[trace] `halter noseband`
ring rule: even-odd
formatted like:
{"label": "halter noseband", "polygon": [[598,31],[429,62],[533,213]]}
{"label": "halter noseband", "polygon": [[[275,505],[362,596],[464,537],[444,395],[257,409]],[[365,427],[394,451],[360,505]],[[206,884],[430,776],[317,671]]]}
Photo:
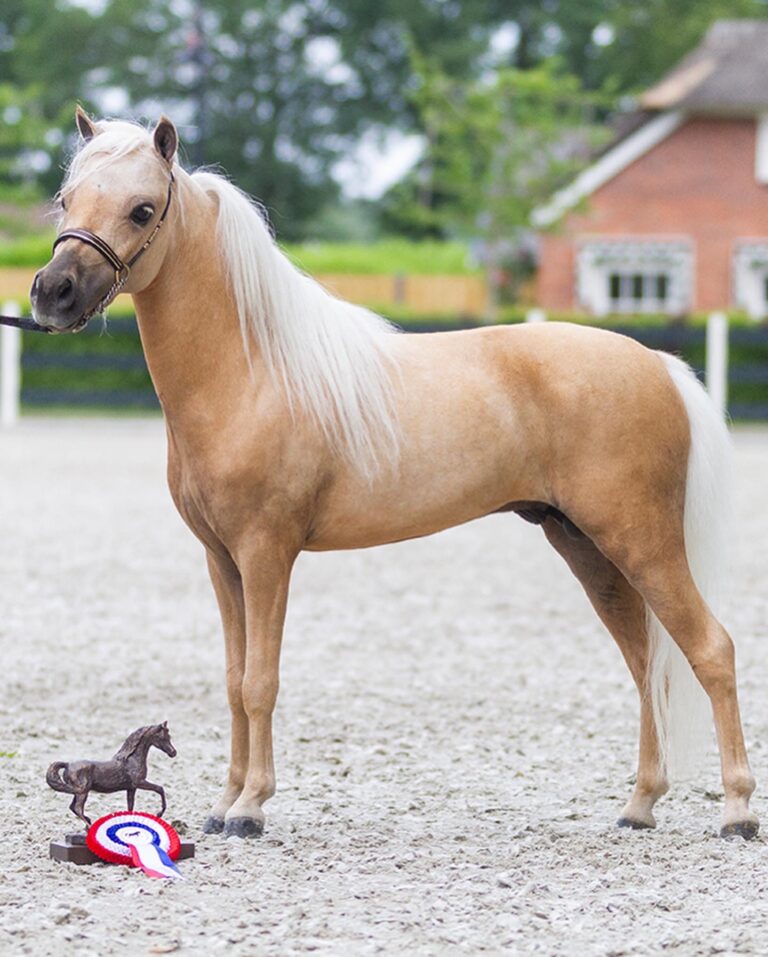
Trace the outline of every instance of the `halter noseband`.
{"label": "halter noseband", "polygon": [[77,324],[77,329],[81,328],[94,315],[106,309],[128,281],[131,269],[153,242],[164,222],[170,207],[175,179],[171,171],[165,206],[157,223],[148,238],[133,256],[125,263],[105,240],[90,230],[83,228],[74,228],[61,232],[54,241],[52,251],[62,242],[71,239],[82,241],[98,251],[115,271],[115,280],[110,288],[94,307],[83,314]]}

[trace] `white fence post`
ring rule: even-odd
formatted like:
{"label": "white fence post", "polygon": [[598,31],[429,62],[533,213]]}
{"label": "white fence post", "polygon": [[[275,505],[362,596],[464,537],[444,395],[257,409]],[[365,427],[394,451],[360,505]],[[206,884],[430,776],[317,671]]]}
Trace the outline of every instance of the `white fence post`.
{"label": "white fence post", "polygon": [[728,377],[728,318],[724,312],[713,312],[708,316],[706,336],[706,385],[712,401],[722,416],[726,414],[727,407]]}
{"label": "white fence post", "polygon": [[[20,395],[20,381],[21,332],[18,328],[3,326],[0,329],[0,422],[3,428],[13,427],[19,419]],[[8,302],[3,305],[3,310],[6,315],[18,317],[22,314],[17,302]]]}
{"label": "white fence post", "polygon": [[529,323],[543,322],[547,320],[547,315],[544,309],[538,308],[531,308],[526,312],[525,321]]}

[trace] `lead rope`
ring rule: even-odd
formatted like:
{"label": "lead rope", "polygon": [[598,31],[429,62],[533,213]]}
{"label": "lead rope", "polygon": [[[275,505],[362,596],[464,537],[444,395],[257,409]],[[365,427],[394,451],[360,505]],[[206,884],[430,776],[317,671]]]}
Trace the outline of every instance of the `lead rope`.
{"label": "lead rope", "polygon": [[38,332],[47,334],[51,331],[47,328],[38,324],[35,320],[31,318],[0,315],[0,325],[18,328],[27,331]]}

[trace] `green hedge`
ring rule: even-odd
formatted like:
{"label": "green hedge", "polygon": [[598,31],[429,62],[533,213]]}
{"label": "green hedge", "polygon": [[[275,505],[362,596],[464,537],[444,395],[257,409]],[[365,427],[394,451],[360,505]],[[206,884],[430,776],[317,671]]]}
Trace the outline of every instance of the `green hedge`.
{"label": "green hedge", "polygon": [[[72,393],[73,405],[81,406],[77,401],[78,395],[96,390],[108,392],[128,392],[143,395],[153,390],[151,380],[143,360],[138,368],[99,368],[99,360],[126,357],[131,361],[143,358],[143,351],[133,316],[122,314],[104,328],[98,319],[92,320],[87,329],[76,335],[53,336],[30,333],[23,333],[22,380],[22,396],[30,390],[51,390]],[[47,367],[38,367],[37,363],[46,357],[63,362],[93,359],[93,367],[79,368],[53,364]]]}
{"label": "green hedge", "polygon": [[332,243],[293,245],[285,246],[284,250],[300,269],[311,274],[335,273],[340,274],[394,274],[401,273],[409,275],[472,275],[480,271],[476,265],[470,265],[467,248],[464,244],[452,242],[414,242],[402,239],[388,239],[369,244],[336,244]]}
{"label": "green hedge", "polygon": [[[414,242],[403,239],[388,239],[369,244],[322,243],[284,246],[285,252],[301,269],[308,273],[389,274],[402,273],[412,275],[466,275],[478,273],[477,267],[469,263],[467,247],[463,244],[453,242]],[[49,260],[54,236],[54,231],[0,244],[0,267],[25,267],[40,268]]]}
{"label": "green hedge", "polygon": [[49,259],[55,234],[52,229],[49,233],[20,238],[13,241],[0,243],[0,267],[20,267],[41,268]]}
{"label": "green hedge", "polygon": [[[104,331],[97,319],[83,332],[74,336],[44,336],[33,333],[24,333],[23,348],[27,361],[23,370],[23,389],[66,391],[72,394],[77,406],[77,397],[96,390],[142,395],[144,403],[152,387],[146,367],[113,369],[99,367],[104,358],[115,357],[131,366],[143,353],[132,314],[112,308],[112,320]],[[731,332],[730,350],[732,378],[730,389],[730,405],[741,406],[756,403],[768,409],[768,337],[761,328],[735,320]],[[705,365],[705,332],[702,318],[688,324],[648,323],[624,318],[620,321],[599,323],[602,327],[630,333],[653,348],[664,348],[681,355],[700,373]],[[468,325],[454,316],[419,317],[418,322],[412,322],[406,315],[392,316],[406,330],[448,330]],[[45,356],[76,364],[92,357],[93,363],[80,368],[56,364],[46,368],[37,367]],[[506,310],[502,317],[505,322],[520,322],[525,314],[522,310]],[[738,376],[748,381],[734,381]]]}

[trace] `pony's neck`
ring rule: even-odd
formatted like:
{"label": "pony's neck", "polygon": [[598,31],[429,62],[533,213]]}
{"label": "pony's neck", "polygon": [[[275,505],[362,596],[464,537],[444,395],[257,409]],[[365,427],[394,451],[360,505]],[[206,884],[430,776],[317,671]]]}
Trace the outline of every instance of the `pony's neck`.
{"label": "pony's neck", "polygon": [[144,750],[144,758],[150,746],[145,741],[150,728],[141,728],[129,736],[118,751],[114,756],[114,760],[127,760],[139,751]]}
{"label": "pony's neck", "polygon": [[133,297],[142,342],[150,374],[167,420],[180,428],[187,422],[194,428],[200,417],[211,418],[225,407],[241,403],[249,391],[257,389],[262,379],[258,354],[252,355],[250,371],[244,348],[235,305],[228,293],[227,277],[216,246],[217,204],[186,174],[180,171],[172,243],[158,276],[146,289]]}

